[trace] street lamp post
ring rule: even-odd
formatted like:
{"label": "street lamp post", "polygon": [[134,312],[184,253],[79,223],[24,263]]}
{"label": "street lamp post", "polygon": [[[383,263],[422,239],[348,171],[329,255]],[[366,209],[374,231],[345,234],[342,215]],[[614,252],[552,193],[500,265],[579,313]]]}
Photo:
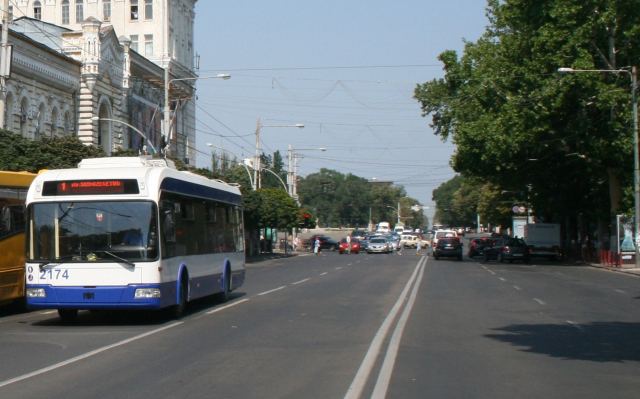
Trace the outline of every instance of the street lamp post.
{"label": "street lamp post", "polygon": [[260,117],[257,120],[257,126],[255,136],[256,136],[255,149],[254,174],[254,180],[256,184],[257,189],[261,188],[261,181],[259,173],[261,169],[260,154],[260,134],[261,128],[266,127],[270,128],[275,127],[291,127],[304,128],[305,126],[304,124],[286,125],[262,125]]}
{"label": "street lamp post", "polygon": [[603,69],[581,70],[576,70],[572,68],[564,67],[558,69],[558,72],[568,73],[589,72],[626,73],[630,75],[631,81],[633,123],[634,166],[634,234],[635,262],[635,268],[640,268],[640,252],[638,239],[639,235],[638,231],[640,224],[640,162],[638,128],[638,101],[637,97],[638,79],[638,68],[634,65],[630,70],[626,69],[612,70]]}
{"label": "street lamp post", "polygon": [[125,122],[119,120],[108,118],[103,118],[96,116],[92,117],[91,118],[92,121],[109,121],[119,123],[129,127],[130,128],[137,133],[147,142],[147,146],[153,150],[153,154],[157,154],[157,152],[154,146],[149,140],[144,133],[143,133],[135,127]]}
{"label": "street lamp post", "polygon": [[222,79],[227,80],[231,78],[231,74],[219,74],[215,76],[170,79],[169,72],[169,68],[168,65],[165,69],[165,88],[164,99],[165,101],[163,113],[163,135],[165,140],[166,146],[163,152],[169,151],[170,147],[169,144],[170,136],[171,116],[171,112],[169,100],[170,100],[169,96],[170,86],[173,82],[182,81],[194,80],[213,79]]}
{"label": "street lamp post", "polygon": [[[239,162],[238,165],[243,165],[247,172],[252,189],[253,190],[255,191],[255,183],[249,170],[247,163],[251,159],[244,159],[243,162]],[[207,146],[214,148],[220,149],[220,150],[228,152],[234,156],[235,158],[240,159],[242,159],[236,155],[236,154],[224,148],[216,146],[211,143],[206,143]]]}
{"label": "street lamp post", "polygon": [[295,171],[295,166],[293,160],[294,155],[296,151],[308,151],[313,150],[322,151],[326,151],[326,148],[322,147],[318,148],[300,148],[294,149],[291,144],[289,144],[288,151],[288,174],[289,192],[290,196],[297,199],[297,181]]}

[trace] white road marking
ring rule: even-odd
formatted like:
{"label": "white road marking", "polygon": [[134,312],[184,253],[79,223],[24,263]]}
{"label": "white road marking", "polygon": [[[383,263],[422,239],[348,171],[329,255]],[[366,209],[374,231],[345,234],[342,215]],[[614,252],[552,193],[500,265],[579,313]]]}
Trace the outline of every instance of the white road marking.
{"label": "white road marking", "polygon": [[499,279],[504,282],[508,281],[507,280],[501,277]]}
{"label": "white road marking", "polygon": [[545,305],[546,303],[543,301],[537,298],[532,298],[541,305]]}
{"label": "white road marking", "polygon": [[54,370],[103,352],[129,343],[137,340],[160,332],[174,327],[183,324],[183,322],[178,322],[162,327],[124,340],[86,353],[42,369],[7,380],[0,382],[0,388],[11,384],[20,381]]}
{"label": "white road marking", "polygon": [[345,396],[345,399],[356,399],[360,397],[374,366],[382,345],[391,327],[392,322],[396,317],[404,303],[407,295],[417,276],[427,258],[421,258],[395,304],[383,322],[376,334],[354,379]]}
{"label": "white road marking", "polygon": [[578,323],[568,320],[566,321],[571,325],[575,327],[579,330],[583,332],[584,332],[584,328],[579,325]]}
{"label": "white road marking", "polygon": [[268,294],[282,289],[286,288],[286,286],[284,286],[271,290],[258,294],[256,295],[259,296],[260,296]]}
{"label": "white road marking", "polygon": [[338,267],[336,268],[335,269],[335,270],[339,270],[343,267]]}
{"label": "white road marking", "polygon": [[424,272],[425,267],[422,267],[410,295],[409,299],[392,335],[388,349],[377,381],[371,399],[385,399],[397,356],[403,331],[416,299],[417,294]]}
{"label": "white road marking", "polygon": [[523,289],[519,287],[514,285],[513,287],[518,290],[522,290]]}
{"label": "white road marking", "polygon": [[328,272],[323,272],[325,273],[321,273],[320,276],[322,276],[328,274]]}
{"label": "white road marking", "polygon": [[488,270],[486,266],[482,265],[481,264],[482,268],[485,268],[483,269]]}
{"label": "white road marking", "polygon": [[491,273],[493,275],[497,274],[491,270],[486,269],[488,270],[487,271]]}
{"label": "white road marking", "polygon": [[239,301],[238,301],[228,305],[206,312],[206,314],[212,314],[226,309],[237,305],[244,302],[248,301],[250,299],[244,299]]}
{"label": "white road marking", "polygon": [[294,285],[310,280],[310,278],[309,278],[296,282],[292,283],[292,285]]}
{"label": "white road marking", "polygon": [[622,290],[616,289],[614,289],[615,291],[619,293],[626,294],[626,292]]}

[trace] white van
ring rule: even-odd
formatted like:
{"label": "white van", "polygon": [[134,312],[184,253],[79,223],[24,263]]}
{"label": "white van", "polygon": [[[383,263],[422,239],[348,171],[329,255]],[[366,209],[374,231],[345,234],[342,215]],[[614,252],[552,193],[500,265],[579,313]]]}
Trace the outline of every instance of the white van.
{"label": "white van", "polygon": [[390,231],[390,224],[387,222],[380,222],[377,227],[376,232],[383,233],[389,233]]}

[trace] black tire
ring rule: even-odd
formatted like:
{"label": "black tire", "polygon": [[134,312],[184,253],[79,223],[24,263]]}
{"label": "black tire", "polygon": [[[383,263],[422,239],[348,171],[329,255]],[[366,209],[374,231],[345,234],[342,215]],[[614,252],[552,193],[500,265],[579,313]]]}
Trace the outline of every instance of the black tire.
{"label": "black tire", "polygon": [[58,309],[58,312],[59,316],[63,323],[68,324],[75,324],[77,321],[78,310],[76,309]]}
{"label": "black tire", "polygon": [[437,260],[439,260],[439,256],[435,255],[434,254],[434,259]]}
{"label": "black tire", "polygon": [[228,302],[229,298],[230,298],[231,286],[231,274],[229,269],[227,269],[225,273],[224,285],[223,290],[222,292],[218,294],[217,299],[218,297],[219,302],[224,303]]}
{"label": "black tire", "polygon": [[184,272],[181,279],[178,303],[171,308],[171,317],[177,319],[181,318],[183,316],[187,301],[188,301],[188,276]]}

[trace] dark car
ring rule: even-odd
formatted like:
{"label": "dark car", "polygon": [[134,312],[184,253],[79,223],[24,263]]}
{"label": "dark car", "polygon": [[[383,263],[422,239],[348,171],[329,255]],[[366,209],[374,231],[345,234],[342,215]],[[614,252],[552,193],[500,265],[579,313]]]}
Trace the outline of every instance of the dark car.
{"label": "dark car", "polygon": [[488,261],[492,259],[496,259],[501,262],[508,261],[511,263],[515,260],[525,263],[529,263],[530,255],[526,244],[522,239],[510,238],[498,238],[493,240],[489,246],[485,247],[483,255],[484,261]]}
{"label": "dark car", "polygon": [[359,239],[363,237],[365,237],[370,234],[369,232],[362,230],[353,230],[350,235],[352,237],[358,238]]}
{"label": "dark car", "polygon": [[433,250],[433,257],[437,260],[441,257],[451,257],[459,259],[457,260],[462,260],[462,249],[463,245],[459,237],[441,237],[436,245]]}
{"label": "dark car", "polygon": [[311,238],[311,248],[313,249],[317,237],[320,241],[320,249],[328,249],[332,251],[335,251],[339,249],[339,242],[330,237],[322,235],[313,235]]}
{"label": "dark car", "polygon": [[484,248],[491,245],[494,240],[495,239],[484,237],[480,238],[474,238],[471,243],[467,255],[472,258],[475,256],[482,256],[484,252]]}

